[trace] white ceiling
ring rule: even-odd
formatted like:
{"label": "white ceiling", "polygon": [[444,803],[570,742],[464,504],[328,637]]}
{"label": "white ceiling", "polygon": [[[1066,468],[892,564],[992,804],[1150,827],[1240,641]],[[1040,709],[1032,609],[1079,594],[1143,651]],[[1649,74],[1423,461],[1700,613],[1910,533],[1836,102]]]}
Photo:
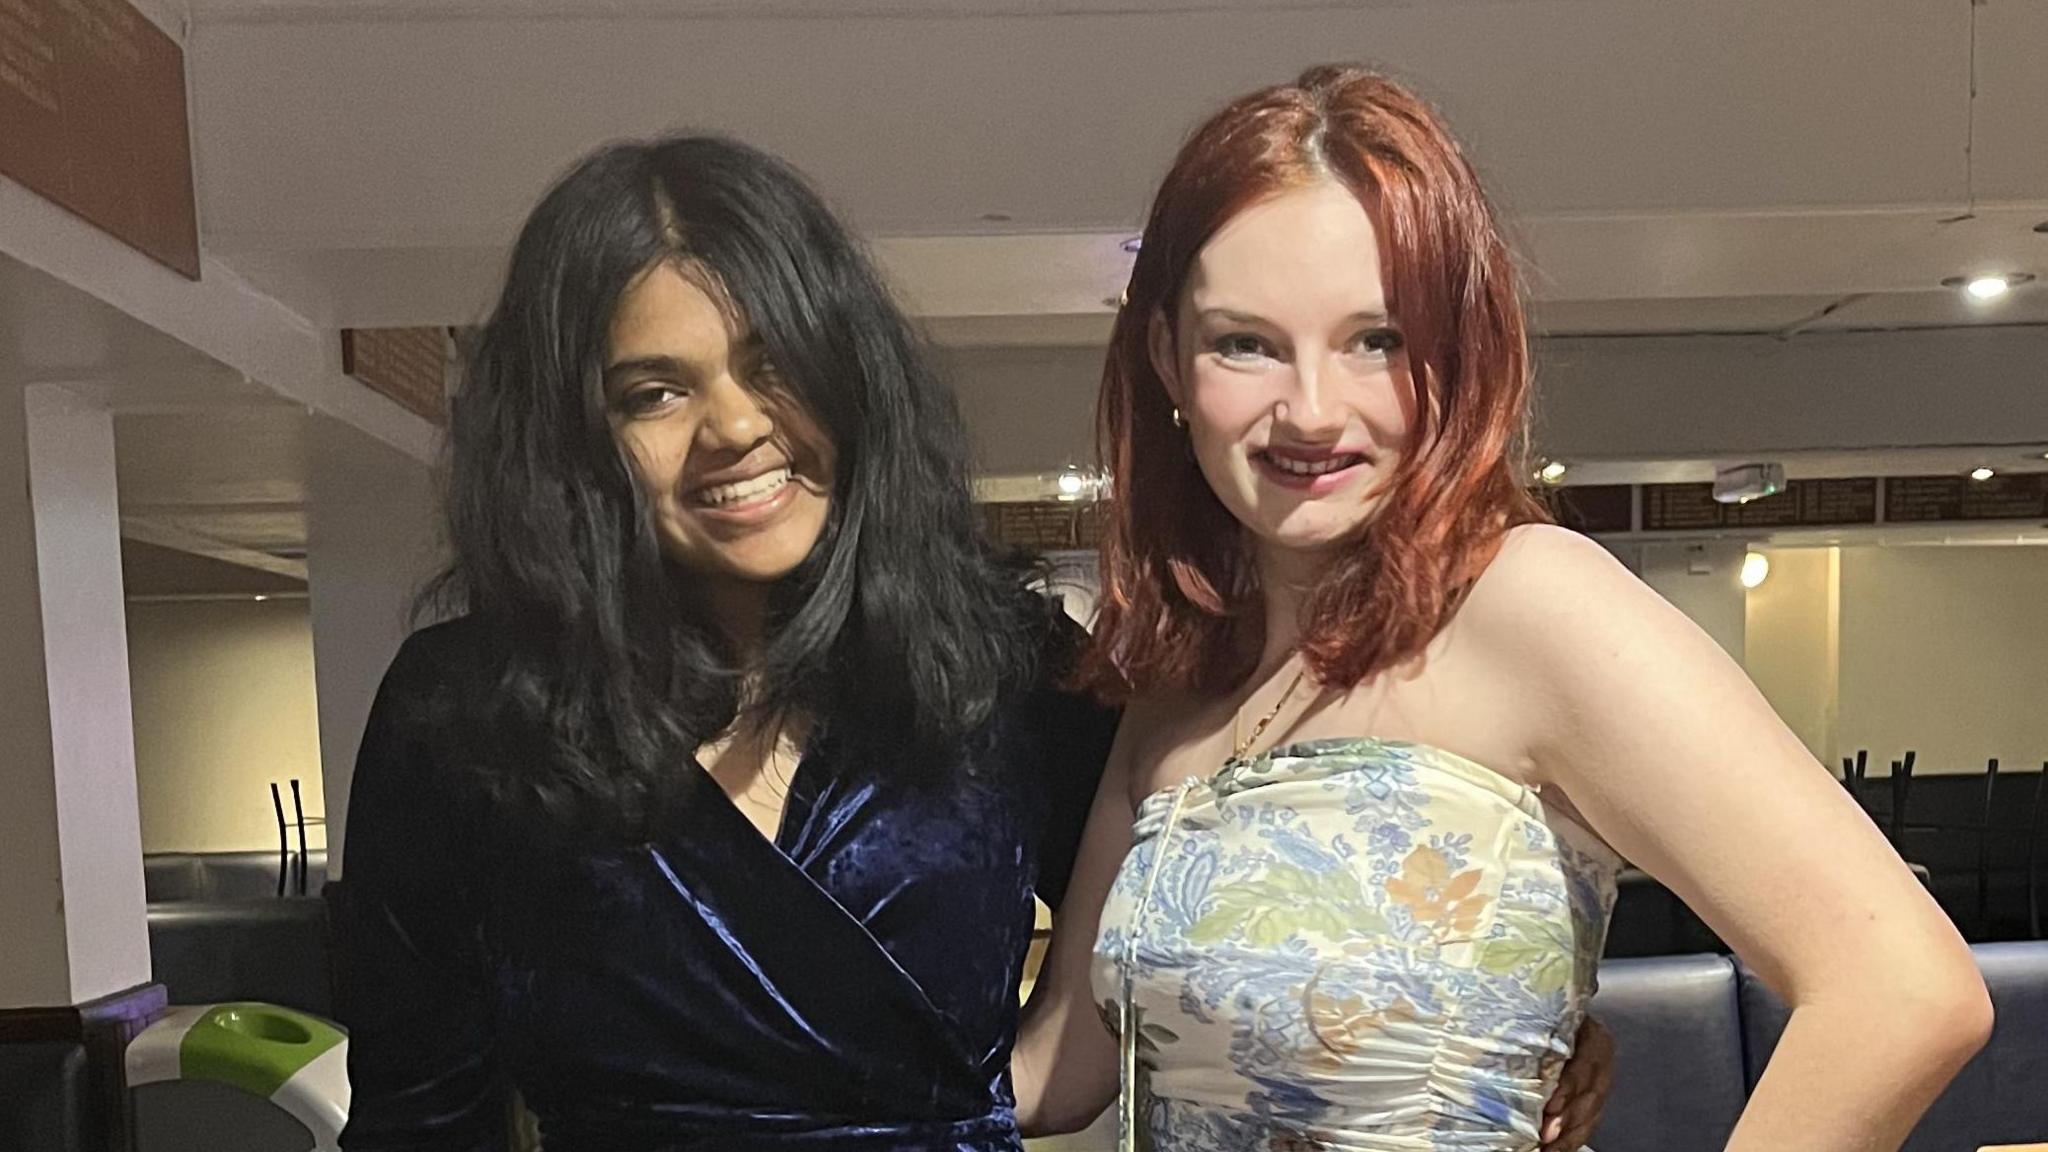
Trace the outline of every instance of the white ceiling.
{"label": "white ceiling", "polygon": [[[117,483],[124,535],[130,540],[255,567],[304,582],[306,465],[306,425],[316,417],[219,362],[53,277],[0,255],[0,391],[31,384],[56,385],[105,403],[113,412]],[[144,559],[130,572],[148,587],[163,568]]]}
{"label": "white ceiling", "polygon": [[202,210],[207,248],[320,324],[469,322],[487,306],[512,230],[550,178],[600,140],[687,126],[729,132],[792,158],[868,236],[900,290],[942,335],[964,331],[1095,333],[1128,268],[1120,249],[1184,132],[1227,97],[1331,58],[1376,61],[1415,81],[1461,132],[1520,236],[1543,326],[1554,332],[1776,331],[1808,320],[1845,296],[1867,293],[1814,327],[2048,322],[2048,292],[2038,285],[1991,309],[1963,310],[1938,281],[1975,270],[2048,270],[2048,132],[2048,5],[2036,0],[1390,0],[1355,4],[1177,0],[639,0],[192,0],[188,41]]}
{"label": "white ceiling", "polygon": [[[1545,333],[1687,333],[2048,323],[2048,100],[2048,0],[1238,0],[144,0],[148,11],[186,41],[203,242],[209,256],[317,327],[473,322],[489,305],[513,230],[550,178],[601,140],[688,127],[728,132],[791,158],[872,242],[884,270],[935,338],[1002,363],[1037,363],[1005,349],[1099,345],[1130,261],[1121,248],[1184,133],[1227,97],[1333,58],[1376,62],[1411,80],[1446,111],[1509,219]],[[134,539],[289,571],[303,551],[307,413],[210,358],[57,281],[0,256],[0,383],[52,380],[103,393],[115,408],[123,510]],[[966,398],[969,413],[1047,422],[1042,379]],[[2029,270],[2042,279],[1988,307],[1937,286],[1943,276]],[[1086,444],[1088,371],[1075,370],[1075,400],[1060,443]],[[1796,462],[1825,471],[1885,467],[1861,456]],[[1611,461],[1637,479],[1657,462]],[[1697,473],[1707,459],[1664,462]]]}

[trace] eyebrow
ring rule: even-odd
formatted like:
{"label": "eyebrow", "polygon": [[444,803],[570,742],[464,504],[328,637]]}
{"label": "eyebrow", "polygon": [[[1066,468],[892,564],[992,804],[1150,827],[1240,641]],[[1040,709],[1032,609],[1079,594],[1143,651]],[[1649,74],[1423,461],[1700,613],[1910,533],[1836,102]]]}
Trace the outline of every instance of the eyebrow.
{"label": "eyebrow", "polygon": [[635,377],[646,376],[678,376],[687,374],[687,368],[681,360],[673,356],[650,355],[619,360],[607,365],[603,373],[603,383],[607,389],[616,387]]}
{"label": "eyebrow", "polygon": [[[1272,322],[1255,314],[1222,308],[1210,308],[1198,311],[1196,319],[1203,323],[1215,322],[1251,326],[1268,325]],[[1386,312],[1377,310],[1360,310],[1344,318],[1343,324],[1363,322],[1385,324],[1391,319]]]}

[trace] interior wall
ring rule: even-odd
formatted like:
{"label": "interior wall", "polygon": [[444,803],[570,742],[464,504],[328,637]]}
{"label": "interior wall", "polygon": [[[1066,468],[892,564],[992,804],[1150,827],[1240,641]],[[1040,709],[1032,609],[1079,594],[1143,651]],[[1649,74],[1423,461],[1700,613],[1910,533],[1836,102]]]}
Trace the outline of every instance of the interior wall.
{"label": "interior wall", "polygon": [[[289,779],[298,778],[307,817],[325,816],[309,606],[304,599],[239,600],[130,603],[128,609],[129,658],[143,845],[145,853],[274,850],[277,846],[276,820],[267,785],[279,783],[290,819]],[[322,826],[308,827],[308,847],[325,847]]]}
{"label": "interior wall", "polygon": [[1867,747],[1876,772],[1909,749],[1917,752],[1915,773],[1975,773],[1994,755],[2010,770],[2037,770],[2048,757],[2048,563],[2048,547],[1970,547],[1844,548],[1841,554],[1841,658],[1839,744],[1843,754]]}
{"label": "interior wall", "polygon": [[1744,663],[1748,673],[1782,719],[1823,764],[1836,764],[1835,736],[1839,690],[1837,594],[1841,552],[1835,548],[1764,549],[1770,568],[1766,581],[1746,594]]}

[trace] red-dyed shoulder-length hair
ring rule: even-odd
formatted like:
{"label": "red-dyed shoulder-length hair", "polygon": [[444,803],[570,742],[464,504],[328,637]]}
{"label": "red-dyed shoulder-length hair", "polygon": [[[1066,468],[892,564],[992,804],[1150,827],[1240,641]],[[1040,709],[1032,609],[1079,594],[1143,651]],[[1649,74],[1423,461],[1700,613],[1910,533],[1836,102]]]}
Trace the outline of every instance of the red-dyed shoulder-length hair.
{"label": "red-dyed shoulder-length hair", "polygon": [[1389,310],[1403,333],[1416,393],[1417,434],[1362,538],[1329,566],[1305,603],[1303,651],[1310,673],[1322,684],[1346,687],[1419,655],[1450,618],[1511,527],[1548,518],[1525,488],[1521,456],[1528,420],[1529,369],[1524,317],[1512,262],[1478,179],[1434,111],[1401,85],[1361,68],[1326,66],[1235,101],[1199,128],[1184,145],[1153,202],[1125,302],[1115,321],[1099,402],[1099,442],[1113,485],[1101,542],[1102,589],[1094,643],[1078,674],[1084,684],[1110,699],[1162,690],[1220,693],[1243,681],[1256,657],[1264,613],[1244,531],[1209,489],[1172,417],[1171,402],[1148,353],[1148,326],[1173,323],[1192,262],[1207,240],[1234,215],[1272,194],[1326,180],[1343,182],[1370,212],[1380,237]]}

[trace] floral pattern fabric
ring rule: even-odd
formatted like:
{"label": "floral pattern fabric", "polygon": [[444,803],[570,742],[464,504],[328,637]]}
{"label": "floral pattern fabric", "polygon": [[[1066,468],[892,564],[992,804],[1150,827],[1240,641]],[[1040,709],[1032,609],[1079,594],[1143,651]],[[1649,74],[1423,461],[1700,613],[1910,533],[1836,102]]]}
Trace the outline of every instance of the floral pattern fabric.
{"label": "floral pattern fabric", "polygon": [[1094,986],[1107,1023],[1124,1039],[1123,1147],[1166,1152],[1420,1152],[1524,1152],[1538,1147],[1541,1114],[1593,990],[1620,861],[1595,835],[1544,805],[1534,791],[1440,748],[1385,740],[1335,739],[1289,745],[1148,798],[1137,813],[1133,843],[1105,907],[1095,951]]}

